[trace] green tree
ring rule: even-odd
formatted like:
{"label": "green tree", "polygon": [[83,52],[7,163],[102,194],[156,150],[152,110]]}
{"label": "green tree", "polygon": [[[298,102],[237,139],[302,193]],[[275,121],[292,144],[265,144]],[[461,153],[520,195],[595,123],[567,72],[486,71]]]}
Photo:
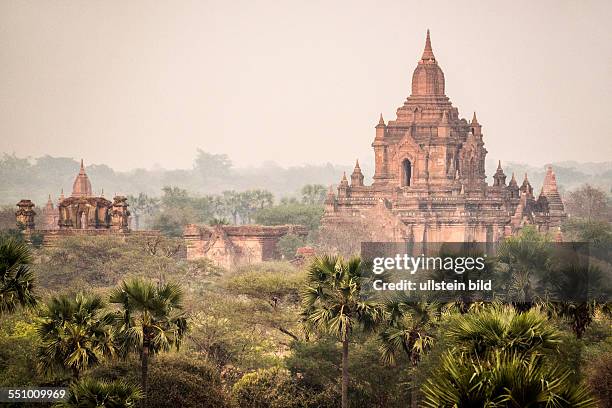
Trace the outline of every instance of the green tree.
{"label": "green tree", "polygon": [[260,210],[268,206],[272,205],[273,199],[273,194],[265,190],[249,190],[238,193],[238,213],[243,222],[251,223],[253,215],[257,210]]}
{"label": "green tree", "polygon": [[12,387],[21,386],[29,384],[39,384],[44,383],[46,379],[40,372],[38,368],[36,354],[40,341],[36,331],[37,326],[35,322],[36,316],[28,310],[23,309],[9,315],[3,315],[0,319],[0,387]]}
{"label": "green tree", "polygon": [[90,379],[89,378],[75,382],[69,387],[67,399],[55,405],[58,408],[93,408],[97,407],[114,408],[126,408],[135,407],[137,403],[142,397],[142,393],[139,387],[122,380],[109,381]]}
{"label": "green tree", "polygon": [[554,364],[549,355],[556,352],[556,347],[560,340],[560,333],[548,320],[545,314],[535,309],[519,313],[510,307],[496,305],[481,311],[455,316],[448,326],[445,336],[450,348],[441,356],[440,361],[422,388],[425,398],[424,405],[430,407],[477,407],[522,407],[541,406],[594,407],[595,403],[583,385],[574,383],[570,378],[570,372]]}
{"label": "green tree", "polygon": [[130,352],[140,353],[141,367],[141,381],[145,402],[147,397],[148,383],[148,372],[149,356],[162,352],[169,351],[173,346],[179,349],[188,328],[187,319],[182,311],[183,291],[179,285],[172,283],[156,285],[148,280],[135,278],[129,281],[125,281],[111,292],[110,302],[121,307],[121,311],[117,313],[117,335],[124,355]]}
{"label": "green tree", "polygon": [[[198,354],[182,353],[168,353],[156,357],[156,364],[150,367],[148,391],[150,396],[146,402],[146,408],[163,408],[170,407],[193,408],[227,408],[234,407],[229,396],[224,389],[219,370],[209,361]],[[98,367],[91,372],[90,376],[95,379],[112,381],[123,380],[133,383],[138,383],[140,378],[139,371],[133,362],[129,360],[115,360]]]}
{"label": "green tree", "polygon": [[389,364],[395,364],[398,354],[404,353],[408,356],[411,363],[416,366],[421,356],[433,343],[432,331],[439,316],[439,312],[436,304],[403,297],[392,299],[384,303],[385,317],[385,326],[378,336],[381,344],[380,349],[383,361]]}
{"label": "green tree", "polygon": [[610,215],[609,201],[606,192],[601,189],[586,184],[569,193],[565,200],[566,210],[573,216],[582,218],[588,222],[597,221],[609,221]]}
{"label": "green tree", "polygon": [[13,206],[4,206],[0,208],[0,232],[3,231],[15,229],[16,224],[15,215],[15,210]]}
{"label": "green tree", "polygon": [[572,218],[563,224],[564,237],[566,241],[587,242],[591,244],[591,249],[594,250],[594,255],[609,259],[607,254],[612,246],[612,223],[605,221],[587,221],[582,219]]}
{"label": "green tree", "polygon": [[532,226],[525,226],[518,236],[508,237],[499,244],[497,252],[497,268],[503,282],[509,282],[507,290],[510,299],[518,310],[528,310],[533,304],[535,289],[532,285],[535,277],[541,277],[546,274],[550,266],[551,244],[549,237],[540,233]]}
{"label": "green tree", "polygon": [[307,326],[320,333],[335,336],[342,344],[342,408],[348,408],[349,365],[349,343],[352,332],[360,327],[367,331],[373,330],[380,321],[382,313],[378,305],[365,301],[361,297],[361,287],[364,276],[361,259],[356,257],[346,262],[340,257],[330,256],[316,257],[308,268],[307,281],[301,292],[304,319]]}
{"label": "green tree", "polygon": [[323,207],[318,205],[306,205],[295,203],[283,204],[262,209],[255,212],[254,217],[255,223],[266,225],[279,225],[294,224],[303,225],[311,230],[318,229],[323,213]]}
{"label": "green tree", "polygon": [[[393,366],[386,365],[380,360],[379,344],[376,337],[367,334],[359,333],[351,347],[350,361],[351,385],[349,391],[350,407],[355,408],[380,408],[407,407],[410,396],[404,384],[411,379],[407,376],[411,372],[400,364]],[[296,341],[291,344],[291,353],[285,360],[286,367],[299,379],[298,384],[310,394],[321,395],[328,395],[324,402],[328,403],[307,405],[311,407],[339,407],[341,400],[341,391],[338,379],[338,368],[341,364],[341,346],[334,338],[324,337],[313,341]],[[407,359],[401,358],[402,363]]]}
{"label": "green tree", "polygon": [[253,325],[261,324],[267,327],[276,329],[294,340],[299,340],[297,323],[299,319],[297,308],[299,304],[299,296],[298,291],[303,279],[302,272],[295,269],[289,264],[280,263],[262,263],[259,268],[239,268],[227,282],[226,287],[229,292],[238,296],[247,297],[253,302],[252,309],[257,311],[254,315],[246,318],[249,323]]}
{"label": "green tree", "polygon": [[[413,368],[417,366],[422,356],[434,345],[434,338],[432,334],[436,326],[440,315],[437,304],[403,296],[399,296],[388,300],[384,304],[384,325],[378,336],[380,354],[383,362],[389,365],[396,365],[398,361],[402,361],[401,357],[406,356],[409,363]],[[410,406],[416,406],[418,388],[414,385],[414,377],[407,382],[411,384],[409,394]]]}
{"label": "green tree", "polygon": [[159,231],[166,236],[171,237],[181,237],[183,233],[183,227],[187,224],[194,222],[194,219],[186,216],[185,211],[178,209],[171,209],[158,214],[153,221],[153,229]]}
{"label": "green tree", "polygon": [[289,371],[275,367],[267,369],[261,369],[255,372],[246,374],[238,381],[234,385],[232,390],[235,398],[239,406],[243,407],[262,408],[300,408],[306,406],[308,397],[305,391],[297,383]]}
{"label": "green tree", "polygon": [[318,184],[307,184],[302,187],[301,192],[301,203],[309,205],[321,205],[325,201],[327,190],[324,185]]}
{"label": "green tree", "polygon": [[197,156],[194,162],[194,169],[206,180],[213,178],[218,178],[226,176],[231,172],[232,166],[232,162],[226,154],[212,154],[197,148]]}
{"label": "green tree", "polygon": [[40,320],[37,331],[42,343],[37,354],[39,364],[44,374],[54,374],[65,371],[69,371],[74,379],[79,379],[81,372],[98,364],[104,358],[114,356],[116,350],[112,328],[112,316],[104,313],[105,306],[101,296],[79,293],[75,295],[61,295],[52,297],[40,312]]}
{"label": "green tree", "polygon": [[163,209],[166,210],[174,208],[182,208],[189,207],[193,204],[191,198],[186,190],[175,186],[165,186],[162,190],[163,194],[161,198],[161,204]]}
{"label": "green tree", "polygon": [[274,201],[274,197],[272,193],[266,190],[257,189],[252,191],[253,195],[253,199],[256,203],[256,208],[261,209],[272,205]]}
{"label": "green tree", "polygon": [[592,322],[597,310],[606,304],[600,302],[609,298],[610,291],[608,279],[604,278],[604,274],[597,266],[589,265],[582,265],[575,263],[570,263],[552,272],[547,280],[551,289],[551,293],[557,301],[548,303],[553,311],[569,322],[573,332],[578,339],[582,338],[585,331]]}
{"label": "green tree", "polygon": [[238,220],[238,215],[243,211],[243,207],[244,203],[240,196],[240,194],[235,191],[231,190],[232,191],[224,191],[222,194],[223,205],[225,212],[232,216],[233,224],[237,224]]}
{"label": "green tree", "polygon": [[35,279],[33,274],[30,269],[31,258],[30,251],[26,243],[10,237],[0,237],[0,316],[4,313],[11,313],[19,306],[31,308],[36,306],[37,300],[34,290],[35,288]]}
{"label": "green tree", "polygon": [[130,206],[130,210],[134,218],[135,229],[137,230],[140,229],[142,217],[147,216],[151,216],[158,207],[159,203],[159,200],[155,198],[152,198],[141,192],[137,196],[129,195],[127,198]]}

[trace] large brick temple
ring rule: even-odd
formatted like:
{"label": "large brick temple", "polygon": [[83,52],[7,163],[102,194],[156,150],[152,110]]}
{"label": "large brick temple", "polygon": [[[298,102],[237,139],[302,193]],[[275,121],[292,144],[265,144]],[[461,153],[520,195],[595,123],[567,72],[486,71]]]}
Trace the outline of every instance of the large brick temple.
{"label": "large brick temple", "polygon": [[386,123],[381,115],[372,145],[374,150],[375,166],[372,185],[364,185],[364,178],[358,162],[348,181],[346,174],[342,177],[336,195],[330,186],[322,226],[335,229],[361,223],[367,230],[370,240],[426,242],[495,242],[506,236],[517,233],[524,225],[531,224],[543,232],[558,234],[558,226],[566,216],[552,167],[548,167],[541,193],[536,197],[526,174],[520,187],[513,173],[508,184],[500,162],[494,175],[492,185],[487,185],[485,171],[486,150],[481,126],[474,113],[471,121],[462,118],[445,93],[445,76],[434,55],[428,30],[424,52],[412,75],[412,93],[397,111],[397,118]]}

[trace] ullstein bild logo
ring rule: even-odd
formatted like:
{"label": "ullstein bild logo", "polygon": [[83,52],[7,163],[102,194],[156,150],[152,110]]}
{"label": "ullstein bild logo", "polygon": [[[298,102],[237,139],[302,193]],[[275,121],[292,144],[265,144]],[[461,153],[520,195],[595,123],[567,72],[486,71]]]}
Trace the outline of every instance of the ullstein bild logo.
{"label": "ullstein bild logo", "polygon": [[361,253],[365,268],[363,287],[367,296],[380,296],[383,292],[404,293],[420,300],[447,301],[468,297],[473,301],[525,302],[540,299],[566,301],[609,300],[611,292],[605,288],[611,280],[608,272],[590,266],[590,262],[597,262],[599,254],[591,252],[586,243],[548,243],[541,249],[549,254],[549,261],[540,264],[532,259],[529,269],[516,260],[516,251],[504,243],[406,243],[368,242],[362,244]]}

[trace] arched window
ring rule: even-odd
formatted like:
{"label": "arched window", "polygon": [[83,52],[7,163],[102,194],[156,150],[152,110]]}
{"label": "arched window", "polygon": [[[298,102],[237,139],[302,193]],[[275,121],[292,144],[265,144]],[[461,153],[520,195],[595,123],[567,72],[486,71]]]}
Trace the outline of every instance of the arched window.
{"label": "arched window", "polygon": [[407,159],[403,161],[402,166],[402,186],[410,186],[411,184],[412,168],[411,162]]}

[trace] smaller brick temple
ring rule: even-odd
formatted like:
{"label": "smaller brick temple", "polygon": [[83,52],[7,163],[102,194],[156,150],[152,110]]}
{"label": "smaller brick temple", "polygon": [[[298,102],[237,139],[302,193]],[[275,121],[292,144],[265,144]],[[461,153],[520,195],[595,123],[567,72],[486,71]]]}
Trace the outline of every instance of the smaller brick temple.
{"label": "smaller brick temple", "polygon": [[220,225],[210,226],[190,224],[184,228],[183,235],[186,247],[187,259],[208,258],[221,267],[228,268],[239,265],[271,260],[280,258],[277,248],[279,239],[288,234],[294,234],[304,238],[307,234],[307,229],[299,225],[266,226],[258,225]]}
{"label": "smaller brick temple", "polygon": [[129,218],[130,214],[126,197],[117,194],[111,201],[102,196],[94,196],[91,184],[84,167],[83,160],[81,160],[80,170],[73,184],[73,190],[70,197],[64,197],[63,189],[57,204],[55,208],[50,195],[45,207],[41,211],[43,220],[40,228],[36,228],[34,204],[31,200],[23,199],[17,205],[18,209],[15,213],[17,224],[25,233],[38,232],[44,234],[44,243],[48,245],[60,236],[79,235],[124,234],[129,232]]}

